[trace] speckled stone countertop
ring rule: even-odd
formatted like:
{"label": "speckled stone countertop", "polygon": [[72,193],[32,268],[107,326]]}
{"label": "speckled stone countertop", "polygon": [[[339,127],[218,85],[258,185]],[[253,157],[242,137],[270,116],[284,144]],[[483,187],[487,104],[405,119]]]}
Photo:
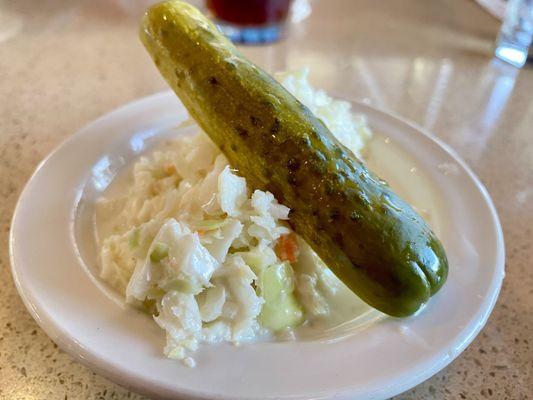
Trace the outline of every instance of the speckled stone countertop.
{"label": "speckled stone countertop", "polygon": [[[412,120],[449,143],[469,163],[487,187],[499,211],[506,241],[506,277],[498,303],[484,330],[461,356],[437,375],[396,399],[498,399],[521,400],[533,397],[533,141],[533,70],[531,66],[519,71],[491,59],[491,50],[500,24],[470,0],[398,0],[390,3],[370,0],[321,0],[313,2],[312,16],[292,29],[289,39],[273,46],[243,49],[247,54],[269,71],[310,65],[314,83],[340,96],[362,99]],[[95,0],[41,0],[0,1],[0,282],[0,399],[137,399],[141,398],[89,370],[58,349],[30,317],[18,296],[11,277],[8,253],[8,236],[13,210],[22,188],[37,164],[62,140],[98,116],[126,102],[160,90],[165,86],[137,39],[137,20],[147,1]]]}

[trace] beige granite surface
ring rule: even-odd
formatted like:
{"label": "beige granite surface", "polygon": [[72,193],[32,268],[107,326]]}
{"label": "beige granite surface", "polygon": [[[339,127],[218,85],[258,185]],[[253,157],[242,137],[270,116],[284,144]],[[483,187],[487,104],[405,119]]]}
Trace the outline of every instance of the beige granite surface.
{"label": "beige granite surface", "polygon": [[[274,46],[244,49],[249,56],[269,70],[311,66],[314,82],[338,95],[368,101],[378,107],[391,110],[423,126],[455,148],[480,177],[494,199],[502,221],[507,250],[506,275],[499,301],[486,327],[467,350],[442,372],[396,399],[498,399],[521,400],[533,397],[533,67],[518,71],[491,59],[491,50],[499,24],[470,0],[399,0],[383,2],[372,0],[314,0],[312,17],[293,28],[289,39]],[[30,317],[17,294],[11,277],[8,254],[8,234],[14,206],[24,184],[41,159],[65,138],[96,117],[121,104],[165,88],[137,39],[135,24],[146,0],[0,0],[0,399],[138,399],[142,398],[90,371],[59,350]]]}

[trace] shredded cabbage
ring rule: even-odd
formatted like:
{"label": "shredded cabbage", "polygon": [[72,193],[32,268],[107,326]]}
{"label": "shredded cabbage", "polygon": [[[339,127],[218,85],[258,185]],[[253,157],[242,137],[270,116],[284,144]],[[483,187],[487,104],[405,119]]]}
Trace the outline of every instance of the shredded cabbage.
{"label": "shredded cabbage", "polygon": [[[168,357],[182,360],[186,365],[193,366],[195,361],[189,356],[203,343],[231,342],[235,344],[278,332],[286,333],[303,322],[329,313],[336,289],[341,284],[302,240],[298,242],[302,255],[299,261],[292,264],[276,252],[280,237],[293,234],[288,222],[290,209],[279,203],[270,192],[256,190],[252,192],[239,172],[231,169],[226,159],[204,133],[199,132],[166,143],[164,149],[140,158],[133,167],[133,178],[124,197],[103,199],[99,203],[99,213],[106,222],[107,229],[100,247],[101,277],[125,296],[127,303],[150,312],[156,322],[166,333],[167,341],[164,351]],[[348,148],[358,155],[371,134],[364,120],[351,114],[348,103],[332,99],[322,91],[312,88],[307,81],[308,70],[282,75],[283,84],[318,116]]]}

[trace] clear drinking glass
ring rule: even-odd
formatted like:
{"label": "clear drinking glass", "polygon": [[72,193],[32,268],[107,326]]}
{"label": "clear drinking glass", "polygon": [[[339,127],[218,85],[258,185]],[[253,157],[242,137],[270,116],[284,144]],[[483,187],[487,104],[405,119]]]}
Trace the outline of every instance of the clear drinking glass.
{"label": "clear drinking glass", "polygon": [[506,10],[505,18],[496,43],[495,56],[519,68],[525,64],[528,58],[528,52],[532,43],[533,33],[533,0],[509,0]]}
{"label": "clear drinking glass", "polygon": [[221,31],[234,42],[254,44],[272,42],[281,38],[284,32],[286,20],[290,10],[291,0],[207,0],[207,6],[214,17]]}

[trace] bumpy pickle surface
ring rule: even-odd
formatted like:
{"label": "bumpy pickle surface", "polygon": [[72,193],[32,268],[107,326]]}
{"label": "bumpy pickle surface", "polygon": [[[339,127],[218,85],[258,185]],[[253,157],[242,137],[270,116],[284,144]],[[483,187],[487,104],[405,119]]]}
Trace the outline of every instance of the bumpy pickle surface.
{"label": "bumpy pickle surface", "polygon": [[336,139],[323,123],[269,75],[244,58],[228,40],[220,34],[214,25],[194,7],[180,1],[169,1],[152,6],[144,16],[140,33],[141,39],[161,73],[193,117],[253,188],[271,191],[280,202],[291,208],[290,223],[294,229],[317,253],[335,274],[364,301],[386,314],[401,317],[413,314],[441,287],[447,277],[448,263],[443,247],[426,222],[404,201]]}

